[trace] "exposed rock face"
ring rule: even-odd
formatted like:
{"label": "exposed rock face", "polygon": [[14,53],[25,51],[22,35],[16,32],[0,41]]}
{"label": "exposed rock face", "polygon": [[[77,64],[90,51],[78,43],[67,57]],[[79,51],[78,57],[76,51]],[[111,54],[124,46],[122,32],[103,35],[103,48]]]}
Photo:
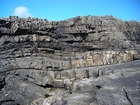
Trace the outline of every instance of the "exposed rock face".
{"label": "exposed rock face", "polygon": [[[52,101],[53,105],[63,104],[64,105],[68,105],[73,104],[67,100],[72,100],[74,96],[79,95],[78,91],[82,91],[83,93],[79,99],[80,100],[84,99],[90,103],[86,103],[78,101],[80,105],[95,105],[112,105],[113,101],[115,105],[133,105],[138,105],[138,101],[136,101],[139,95],[139,91],[136,96],[136,93],[131,91],[133,87],[125,86],[121,85],[121,81],[129,81],[129,75],[132,79],[136,74],[135,82],[139,82],[140,79],[136,77],[140,76],[139,72],[140,72],[139,66],[133,66],[139,63],[139,61],[131,63],[131,66],[125,68],[122,73],[121,67],[118,69],[112,67],[101,70],[94,66],[102,66],[107,65],[118,64],[140,59],[140,23],[135,21],[123,21],[115,18],[111,16],[106,16],[102,17],[90,16],[82,17],[77,17],[66,20],[57,22],[52,21],[52,22],[46,20],[35,18],[28,18],[24,19],[16,17],[0,18],[0,104],[6,105],[17,104],[26,105],[30,104],[34,104],[38,101],[47,103],[47,100],[42,101],[46,93],[48,93],[50,87],[59,88],[57,87],[68,89],[70,93],[74,92],[73,96],[64,97],[63,96],[64,93],[59,94],[61,96],[59,101]],[[93,85],[97,82],[101,83],[105,80],[110,83],[106,83],[104,87],[100,89],[101,85]],[[88,84],[81,84],[83,78],[91,78],[86,80]],[[117,82],[121,86],[115,87],[117,88],[113,87],[113,82]],[[112,81],[113,76],[112,78],[109,74],[111,73],[118,76]],[[121,98],[126,101],[121,103]],[[139,83],[134,87],[136,88],[140,85]],[[120,72],[120,76],[115,73]],[[132,72],[128,70],[132,66],[131,70]],[[92,79],[90,79],[94,77],[99,79]],[[133,98],[133,94],[134,94],[136,98]],[[64,103],[61,99],[65,99]],[[123,75],[128,74],[127,77]],[[130,79],[130,85],[132,82]],[[101,95],[105,93],[105,96]],[[112,100],[108,100],[112,97]],[[76,80],[78,82],[73,82]],[[92,100],[93,97],[95,101]],[[110,94],[108,95],[108,91]]]}

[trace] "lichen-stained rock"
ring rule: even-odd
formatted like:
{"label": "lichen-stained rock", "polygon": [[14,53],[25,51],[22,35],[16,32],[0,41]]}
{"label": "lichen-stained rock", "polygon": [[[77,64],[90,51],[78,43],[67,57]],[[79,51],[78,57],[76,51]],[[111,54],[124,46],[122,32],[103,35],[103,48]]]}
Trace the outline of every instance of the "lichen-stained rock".
{"label": "lichen-stained rock", "polygon": [[137,52],[136,50],[127,50],[125,51],[110,51],[94,52],[86,52],[85,56],[83,56],[83,59],[73,60],[71,60],[71,62],[72,68],[76,68],[89,67],[94,66],[107,65],[111,64],[120,63],[131,61],[133,60],[133,55],[138,53]]}
{"label": "lichen-stained rock", "polygon": [[[91,86],[87,81],[91,79],[85,79],[86,86],[79,82],[81,79],[88,78],[100,78],[105,75],[109,75],[122,69],[115,71],[111,68],[105,68],[109,66],[102,68],[101,66],[124,63],[135,60],[139,60],[140,48],[140,23],[135,21],[123,21],[112,16],[92,16],[80,16],[61,21],[49,21],[45,19],[33,18],[19,18],[16,16],[10,16],[7,18],[0,18],[0,104],[4,105],[9,104],[20,104],[25,105],[36,102],[36,99],[40,98],[41,103],[44,97],[50,97],[54,105],[58,103],[65,104],[76,104],[76,101],[71,102],[74,98],[72,98],[74,95],[71,96],[69,102],[67,97],[64,98],[64,103],[61,99],[55,103],[56,99],[52,98],[49,94],[48,89],[52,88],[63,87],[67,89],[68,93],[73,93],[78,91],[77,86],[82,92],[86,92],[83,90],[95,90],[92,87],[100,88],[100,85],[104,82],[104,79],[95,85]],[[85,93],[80,97],[79,93],[75,93],[76,97],[79,97],[78,100],[79,105],[82,104],[86,105],[89,104],[93,104],[97,105],[98,103],[102,104],[105,100],[100,100],[104,90],[99,90],[97,97],[96,99],[95,92],[91,92],[90,94]],[[118,91],[116,95],[122,95],[122,99],[126,100],[125,91],[129,97],[131,97],[131,102],[124,102],[124,104],[128,104],[137,102],[137,97],[136,92],[131,92],[128,88],[124,91]],[[120,75],[118,72],[119,77],[127,74],[121,72]],[[134,69],[134,66],[133,66],[126,69],[128,72],[130,69]],[[50,99],[45,99],[44,103],[48,101]],[[113,96],[113,99],[120,99]],[[112,101],[118,104],[119,101]],[[62,94],[61,98],[67,94]],[[83,101],[85,100],[89,101],[89,103]],[[92,98],[92,93],[95,95]],[[106,95],[107,98],[111,96]],[[137,64],[135,61],[135,67]],[[99,102],[96,100],[99,99]],[[86,97],[84,100],[84,96]]]}

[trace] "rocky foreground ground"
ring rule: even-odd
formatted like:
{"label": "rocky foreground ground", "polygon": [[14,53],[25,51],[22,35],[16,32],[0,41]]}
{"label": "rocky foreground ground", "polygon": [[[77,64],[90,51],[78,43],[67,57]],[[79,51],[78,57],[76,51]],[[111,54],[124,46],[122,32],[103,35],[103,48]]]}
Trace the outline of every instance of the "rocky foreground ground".
{"label": "rocky foreground ground", "polygon": [[49,21],[45,19],[31,18],[19,18],[15,16],[10,16],[7,18],[0,18],[0,104],[3,105],[139,105],[140,101],[140,23],[135,21],[123,21],[112,16],[80,16],[62,21]]}

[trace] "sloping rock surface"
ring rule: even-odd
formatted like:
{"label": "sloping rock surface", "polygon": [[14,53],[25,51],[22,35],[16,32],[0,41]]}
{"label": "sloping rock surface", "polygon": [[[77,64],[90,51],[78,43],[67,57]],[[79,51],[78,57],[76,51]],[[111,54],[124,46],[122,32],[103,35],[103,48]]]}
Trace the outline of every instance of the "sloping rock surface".
{"label": "sloping rock surface", "polygon": [[[28,105],[32,103],[33,105],[39,102],[45,105],[51,104],[56,105],[72,105],[76,104],[83,105],[99,105],[138,105],[139,101],[139,91],[140,83],[139,85],[140,77],[139,70],[140,48],[140,23],[135,21],[123,21],[112,16],[80,16],[62,21],[49,21],[45,19],[31,18],[19,18],[15,16],[10,16],[7,18],[0,18],[0,104],[5,105]],[[64,88],[69,91],[56,90],[61,94],[58,94],[59,98],[57,101],[58,97],[52,98],[55,95],[49,95],[51,88]],[[50,97],[53,101],[49,102]],[[120,64],[118,65],[111,66],[114,64]],[[120,63],[126,63],[121,65]],[[109,64],[110,66],[104,66]],[[48,99],[44,99],[45,96]]]}
{"label": "sloping rock surface", "polygon": [[[71,94],[69,94],[69,91],[67,91],[63,93],[54,93],[56,94],[48,98],[36,101],[33,102],[32,105],[49,105],[50,103],[53,105],[139,105],[140,101],[140,61],[138,60],[139,61],[134,61],[126,63],[120,64],[109,65],[105,66],[93,67],[84,68],[86,69],[94,71],[99,70],[103,73],[97,77],[84,78],[84,79],[72,81],[73,82],[71,86],[70,87]],[[37,104],[37,102],[39,103],[41,104]]]}

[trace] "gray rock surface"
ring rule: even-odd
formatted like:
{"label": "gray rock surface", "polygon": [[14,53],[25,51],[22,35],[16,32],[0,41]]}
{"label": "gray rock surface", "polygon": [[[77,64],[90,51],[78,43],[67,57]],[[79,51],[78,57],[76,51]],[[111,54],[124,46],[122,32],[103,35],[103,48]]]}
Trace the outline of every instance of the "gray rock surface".
{"label": "gray rock surface", "polygon": [[140,54],[134,54],[133,58],[135,59],[133,60],[139,60],[140,58]]}
{"label": "gray rock surface", "polygon": [[[127,62],[129,63],[118,64],[105,66],[93,67],[85,68],[91,70],[95,70],[99,69],[100,71],[104,72],[103,74],[95,78],[95,77],[86,78],[78,80],[73,81],[73,84],[70,84],[72,88],[70,94],[67,90],[63,93],[61,93],[61,97],[59,96],[60,94],[56,93],[48,98],[51,100],[46,99],[42,100],[43,105],[88,105],[139,105],[140,101],[140,62],[138,59],[137,61]],[[109,71],[112,70],[112,72]],[[55,98],[55,102],[54,100]]]}
{"label": "gray rock surface", "polygon": [[[135,21],[123,21],[112,16],[92,16],[80,16],[61,21],[49,21],[45,19],[31,18],[19,18],[16,16],[10,16],[7,18],[0,18],[0,104],[5,105],[15,105],[13,104],[25,105],[73,105],[138,105],[139,101],[140,73],[140,60],[140,23]],[[54,92],[50,91],[54,88]]]}

